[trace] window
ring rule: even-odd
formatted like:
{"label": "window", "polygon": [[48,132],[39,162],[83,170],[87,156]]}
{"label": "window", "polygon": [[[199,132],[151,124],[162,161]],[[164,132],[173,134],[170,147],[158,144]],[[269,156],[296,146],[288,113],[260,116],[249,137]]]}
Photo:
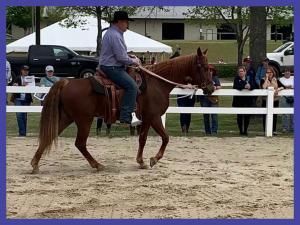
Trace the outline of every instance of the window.
{"label": "window", "polygon": [[165,40],[184,40],[184,23],[162,23],[162,39]]}
{"label": "window", "polygon": [[60,58],[68,58],[68,56],[69,52],[65,49],[57,47],[54,47],[53,50],[54,52],[54,56]]}

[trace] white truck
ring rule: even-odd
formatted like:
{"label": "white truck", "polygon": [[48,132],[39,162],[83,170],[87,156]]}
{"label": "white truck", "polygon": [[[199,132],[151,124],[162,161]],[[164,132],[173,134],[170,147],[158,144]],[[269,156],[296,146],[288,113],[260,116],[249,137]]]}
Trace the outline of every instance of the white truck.
{"label": "white truck", "polygon": [[274,67],[275,71],[276,69],[277,74],[281,74],[283,73],[285,68],[289,68],[292,72],[293,74],[294,68],[294,42],[287,42],[285,43],[276,49],[271,53],[267,53],[267,58],[270,60],[269,65]]}

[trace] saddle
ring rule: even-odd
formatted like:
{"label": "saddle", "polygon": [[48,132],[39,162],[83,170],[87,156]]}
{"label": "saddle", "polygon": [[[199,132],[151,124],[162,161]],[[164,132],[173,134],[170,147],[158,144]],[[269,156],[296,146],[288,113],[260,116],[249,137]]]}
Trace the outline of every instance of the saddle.
{"label": "saddle", "polygon": [[[105,96],[105,110],[104,119],[105,123],[110,124],[115,123],[119,116],[120,106],[121,100],[124,94],[124,90],[109,79],[105,73],[101,70],[97,68],[95,76],[89,78],[91,82],[94,91],[99,94]],[[139,95],[146,90],[146,84],[144,76],[133,69],[129,68],[127,72],[136,82],[139,89],[138,94]],[[140,106],[137,101],[136,108],[136,114],[140,116]]]}

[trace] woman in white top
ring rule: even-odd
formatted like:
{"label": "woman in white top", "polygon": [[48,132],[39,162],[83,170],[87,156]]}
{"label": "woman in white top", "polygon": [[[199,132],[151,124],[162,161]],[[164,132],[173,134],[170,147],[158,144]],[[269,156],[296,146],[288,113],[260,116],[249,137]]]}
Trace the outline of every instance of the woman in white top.
{"label": "woman in white top", "polygon": [[[281,82],[285,89],[293,89],[294,87],[294,78],[295,77],[291,76],[291,73],[289,69],[285,69],[284,76],[279,79],[280,83]],[[293,132],[294,128],[293,118],[293,114],[283,114],[282,116],[282,120],[283,132]],[[294,107],[294,97],[292,96],[282,96],[280,100],[280,107]]]}

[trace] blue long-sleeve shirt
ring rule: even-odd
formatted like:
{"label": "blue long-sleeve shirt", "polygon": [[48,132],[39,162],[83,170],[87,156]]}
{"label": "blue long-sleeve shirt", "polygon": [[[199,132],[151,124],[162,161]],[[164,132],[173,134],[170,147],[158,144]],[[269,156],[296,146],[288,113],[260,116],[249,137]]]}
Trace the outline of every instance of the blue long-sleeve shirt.
{"label": "blue long-sleeve shirt", "polygon": [[260,87],[260,85],[261,79],[265,77],[266,75],[266,68],[262,65],[258,67],[255,79],[256,81],[257,86]]}
{"label": "blue long-sleeve shirt", "polygon": [[111,25],[111,26],[106,32],[104,36],[102,41],[102,45],[100,54],[99,65],[110,66],[117,66],[130,65],[134,63],[133,59],[130,58],[127,53],[127,47],[124,40],[123,33],[119,28],[114,25]]}

